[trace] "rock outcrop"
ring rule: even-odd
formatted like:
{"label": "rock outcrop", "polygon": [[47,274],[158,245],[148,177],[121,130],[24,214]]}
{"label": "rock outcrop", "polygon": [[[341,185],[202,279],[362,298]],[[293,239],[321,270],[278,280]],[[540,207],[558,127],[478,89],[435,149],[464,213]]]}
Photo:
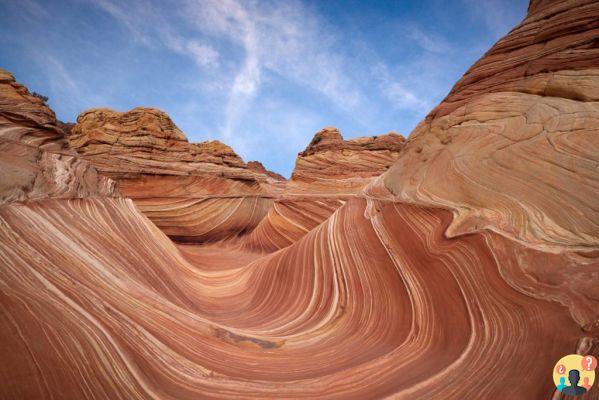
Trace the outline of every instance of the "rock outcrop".
{"label": "rock outcrop", "polygon": [[599,65],[599,47],[597,33],[599,22],[596,17],[599,5],[595,0],[575,1],[549,0],[531,1],[527,18],[493,46],[480,60],[476,62],[456,84],[443,102],[432,111],[427,120],[447,115],[466,105],[474,98],[484,93],[512,92],[575,100],[586,102],[599,100],[596,81]]}
{"label": "rock outcrop", "polygon": [[[447,97],[412,133],[397,163],[371,186],[376,193],[382,184],[393,193],[393,200],[452,210],[455,217],[445,233],[449,238],[486,231],[496,232],[512,241],[543,252],[531,257],[519,252],[519,263],[503,273],[511,285],[524,293],[559,302],[569,307],[573,317],[584,329],[597,329],[599,320],[599,286],[593,276],[599,272],[599,169],[599,49],[596,42],[599,25],[599,5],[596,1],[539,1],[531,3],[531,12],[523,22],[502,39],[464,75]],[[503,245],[501,260],[516,245]]]}
{"label": "rock outcrop", "polygon": [[266,215],[255,229],[241,241],[241,247],[246,250],[270,252],[288,246],[297,241],[325,220],[349,198],[354,196],[369,183],[372,179],[388,169],[398,158],[405,141],[404,137],[395,133],[344,140],[340,132],[335,127],[326,127],[314,135],[312,140],[303,152],[299,153],[292,176]]}
{"label": "rock outcrop", "polygon": [[284,181],[287,179],[281,175],[272,171],[266,169],[262,163],[258,161],[249,161],[247,164],[248,169],[259,173],[264,174],[273,179],[277,181]]}
{"label": "rock outcrop", "polygon": [[[125,192],[138,194],[134,200],[93,192],[88,199],[77,189],[63,199],[51,190],[6,190],[0,209],[0,292],[0,398],[219,399],[531,399],[562,398],[550,378],[555,362],[568,353],[599,355],[599,131],[599,104],[592,96],[599,83],[595,62],[599,6],[587,0],[532,0],[527,17],[472,68],[449,95],[403,143],[396,138],[343,141],[336,130],[326,129],[300,156],[293,180],[274,185],[275,179],[236,164],[232,155],[200,154],[201,162],[185,150],[171,159],[161,148],[185,146],[175,131],[160,136],[170,124],[157,117],[112,142],[128,143],[113,157],[103,141],[122,126],[88,129],[81,139],[75,126],[69,135],[85,159],[95,162],[106,177],[93,182],[102,189],[111,175]],[[2,86],[0,132],[3,143],[69,151],[50,111],[3,74]],[[158,221],[142,203],[145,197],[179,229],[189,221],[194,228],[252,232],[223,242],[199,245],[177,245],[143,213]],[[258,206],[209,203],[202,209],[173,213],[157,199],[208,198],[217,202],[259,198],[267,184],[272,186],[271,203],[256,218]],[[21,168],[3,170],[3,182],[20,182]],[[540,93],[537,84],[548,73],[555,78]],[[0,158],[7,167],[19,161],[2,153]],[[521,59],[531,68],[515,74]],[[594,387],[583,398],[599,399]],[[376,158],[395,161],[390,170]],[[254,226],[229,222],[259,220]],[[213,225],[212,216],[230,221]],[[150,137],[141,144],[129,136]],[[546,91],[558,82],[561,89]]]}
{"label": "rock outcrop", "polygon": [[47,198],[65,198],[117,196],[118,192],[113,181],[101,175],[89,164],[77,157],[77,153],[68,148],[63,129],[58,123],[53,112],[40,97],[32,95],[23,85],[17,83],[11,73],[0,68],[0,204],[17,201],[37,200]]}
{"label": "rock outcrop", "polygon": [[143,213],[167,234],[178,241],[195,242],[209,242],[235,237],[253,229],[266,214],[272,203],[267,173],[250,169],[230,147],[216,140],[191,144],[166,113],[156,109],[139,107],[127,112],[118,112],[107,109],[92,109],[81,114],[69,135],[69,143],[83,158],[91,163],[103,174],[116,180],[122,193],[133,200]]}
{"label": "rock outcrop", "polygon": [[596,200],[599,196],[596,173],[599,154],[597,119],[599,112],[599,52],[597,33],[599,26],[599,4],[595,1],[558,2],[552,1],[536,1],[531,3],[532,13],[495,46],[464,75],[447,97],[413,132],[401,159],[385,178],[386,184],[400,199],[454,209],[458,213],[448,233],[452,236],[486,227],[500,232],[514,239],[556,251],[567,249],[588,251],[599,246],[599,217]]}
{"label": "rock outcrop", "polygon": [[[253,175],[244,173],[245,164],[237,154],[228,146],[216,140],[199,143],[189,143],[185,136],[165,113],[156,109],[139,107],[127,112],[119,112],[107,109],[92,109],[81,114],[77,119],[77,124],[72,128],[68,143],[85,158],[94,163],[101,172],[119,179],[144,174],[187,175],[191,173],[198,174],[205,172],[206,164],[222,167],[223,173],[242,179],[254,179]],[[241,169],[237,172],[234,168]]]}
{"label": "rock outcrop", "polygon": [[312,188],[308,190],[313,191],[320,187],[325,191],[343,191],[347,193],[354,193],[361,188],[370,178],[375,177],[386,171],[397,159],[404,144],[405,139],[400,135],[393,133],[378,136],[362,137],[345,141],[339,131],[333,127],[326,127],[317,133],[304,151],[298,154],[295,168],[292,175],[292,181],[299,183],[309,183]]}

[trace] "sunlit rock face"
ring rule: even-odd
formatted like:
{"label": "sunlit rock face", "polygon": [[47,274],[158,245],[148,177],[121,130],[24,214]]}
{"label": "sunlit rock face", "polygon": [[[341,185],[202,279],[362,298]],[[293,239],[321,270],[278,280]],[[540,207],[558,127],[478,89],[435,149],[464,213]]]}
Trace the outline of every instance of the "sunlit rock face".
{"label": "sunlit rock face", "polygon": [[598,255],[599,243],[599,61],[598,35],[599,23],[599,3],[594,1],[556,2],[532,2],[529,16],[500,41],[465,74],[442,103],[414,130],[397,163],[379,179],[393,194],[393,200],[448,209],[453,212],[454,218],[446,233],[449,238],[490,229],[513,241],[550,254],[563,254],[567,259],[520,256],[519,269],[527,273],[527,279],[512,283],[520,290],[567,304],[577,322],[588,328],[595,326],[599,315]]}
{"label": "sunlit rock face", "polygon": [[[68,196],[56,196],[56,184],[25,186],[17,158],[0,152],[4,201],[0,208],[0,399],[245,399],[249,398],[364,399],[559,399],[550,377],[556,360],[568,353],[599,355],[599,253],[597,224],[599,172],[596,102],[587,97],[534,93],[530,87],[541,71],[524,74],[505,89],[464,88],[463,83],[495,54],[496,66],[514,66],[521,57],[529,66],[544,58],[544,69],[567,81],[568,93],[591,93],[599,83],[594,68],[599,8],[588,1],[532,1],[528,17],[471,69],[442,104],[399,146],[390,170],[371,153],[359,153],[330,128],[300,156],[291,182],[275,183],[274,177],[239,179],[202,172],[210,168],[250,177],[257,173],[223,161],[199,161],[201,173],[191,167],[194,158],[185,154],[173,161],[136,149],[136,157],[119,150],[125,170],[112,170],[99,151],[99,170],[117,180],[120,188],[144,194],[132,200],[99,190],[111,181],[107,177],[87,182],[91,195],[73,189]],[[235,194],[264,190],[267,184],[274,195],[259,222],[243,236],[207,245],[176,245],[138,199],[163,197],[206,196],[224,201]],[[56,146],[69,152],[49,109],[29,96],[4,72],[1,83],[10,82],[0,93],[2,142],[41,149]],[[235,210],[248,221],[257,208],[241,210],[239,205],[216,211],[166,214],[174,226],[212,226],[207,216]],[[551,56],[547,51],[559,42],[569,49]],[[383,152],[372,138],[356,141]],[[89,153],[82,144],[77,150],[89,161],[96,157]],[[512,52],[495,53],[507,43],[517,46]],[[584,398],[599,399],[595,387]],[[376,166],[378,173],[366,172],[365,164]],[[38,171],[46,171],[46,165],[30,164]],[[158,213],[169,209],[154,202]]]}
{"label": "sunlit rock face", "polygon": [[[128,174],[175,174],[184,175],[191,172],[201,173],[203,164],[211,164],[225,168],[245,168],[245,164],[230,147],[216,140],[199,143],[189,143],[186,137],[175,125],[167,114],[157,109],[139,107],[127,112],[119,112],[108,109],[94,109],[86,111],[79,116],[76,124],[72,129],[69,138],[70,145],[86,158],[92,160],[102,172],[118,178],[124,177]],[[237,171],[240,177],[244,177],[244,171]],[[252,179],[252,174],[246,174],[247,179]]]}
{"label": "sunlit rock face", "polygon": [[319,192],[326,194],[354,194],[366,184],[371,178],[379,175],[387,170],[397,159],[404,144],[404,138],[400,135],[393,133],[378,136],[362,137],[350,140],[344,140],[339,131],[332,127],[327,127],[317,133],[304,151],[298,154],[295,168],[292,175],[292,181],[288,186],[288,191],[296,193],[308,192],[312,194]]}
{"label": "sunlit rock face", "polygon": [[254,230],[241,241],[241,247],[248,250],[270,252],[290,245],[298,240],[325,220],[349,198],[353,197],[358,193],[373,179],[389,168],[398,158],[405,140],[402,136],[395,133],[344,140],[340,132],[335,127],[326,127],[315,134],[313,138],[304,151],[298,154],[295,167],[291,178],[286,184],[266,216]]}
{"label": "sunlit rock face", "polygon": [[247,164],[247,168],[251,170],[259,173],[264,174],[276,181],[284,181],[287,179],[281,175],[272,171],[266,169],[262,163],[258,161],[249,161]]}
{"label": "sunlit rock face", "polygon": [[25,87],[17,83],[11,73],[0,68],[0,203],[19,201],[36,200],[47,198],[67,198],[105,196],[117,196],[118,192],[113,181],[101,175],[88,163],[78,158],[73,150],[69,149],[62,128],[56,120],[54,112],[46,106],[43,99],[30,93]]}
{"label": "sunlit rock face", "polygon": [[81,114],[69,136],[69,143],[82,157],[90,162],[103,174],[116,180],[122,193],[133,200],[140,210],[168,235],[178,241],[195,242],[211,242],[238,236],[252,230],[264,216],[272,204],[272,192],[269,181],[273,180],[266,172],[249,169],[240,157],[228,146],[216,140],[199,143],[190,143],[165,112],[155,109],[138,107],[128,112],[118,112],[107,109],[92,109]]}

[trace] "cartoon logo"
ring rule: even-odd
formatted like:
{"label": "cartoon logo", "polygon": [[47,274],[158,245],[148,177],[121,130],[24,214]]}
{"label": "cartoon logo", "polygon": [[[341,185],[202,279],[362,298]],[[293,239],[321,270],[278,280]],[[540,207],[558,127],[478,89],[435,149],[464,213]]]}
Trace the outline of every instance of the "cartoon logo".
{"label": "cartoon logo", "polygon": [[567,395],[578,396],[583,394],[590,390],[595,380],[595,370],[597,366],[597,359],[591,355],[585,355],[571,354],[563,357],[556,363],[553,373],[553,380],[558,390]]}

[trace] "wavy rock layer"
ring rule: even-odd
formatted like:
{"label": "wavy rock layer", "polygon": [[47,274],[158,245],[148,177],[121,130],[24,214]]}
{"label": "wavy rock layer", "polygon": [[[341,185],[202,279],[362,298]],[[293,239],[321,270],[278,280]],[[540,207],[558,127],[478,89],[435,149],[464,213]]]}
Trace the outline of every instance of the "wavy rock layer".
{"label": "wavy rock layer", "polygon": [[329,197],[318,197],[314,199],[297,200],[283,199],[275,201],[264,218],[260,222],[241,242],[241,249],[253,251],[272,252],[288,246],[297,241],[328,218],[336,210],[344,204],[345,200],[333,196]]}
{"label": "wavy rock layer", "polygon": [[91,166],[77,157],[76,153],[69,149],[62,130],[59,126],[54,114],[39,97],[33,95],[23,86],[17,83],[12,75],[4,70],[0,69],[0,203],[48,198],[63,198],[116,196],[118,193],[112,180],[102,176]]}
{"label": "wavy rock layer", "polygon": [[[380,180],[395,194],[394,200],[449,209],[456,215],[447,232],[450,238],[487,229],[530,247],[556,254],[576,252],[581,254],[558,265],[554,259],[542,268],[529,267],[523,258],[520,267],[530,273],[529,283],[518,285],[520,290],[544,296],[549,291],[561,291],[562,303],[570,305],[573,316],[584,327],[596,326],[599,318],[599,287],[597,283],[599,236],[599,100],[599,49],[596,45],[599,26],[599,3],[586,1],[538,2],[532,5],[533,12],[517,27],[495,45],[458,83],[444,102],[413,132],[398,161]],[[589,278],[594,285],[586,287]]]}
{"label": "wavy rock layer", "polygon": [[69,144],[104,174],[116,180],[123,195],[133,199],[140,209],[159,227],[172,238],[182,241],[201,242],[216,241],[240,235],[254,228],[266,214],[272,203],[272,195],[269,182],[273,180],[266,171],[256,171],[249,168],[231,148],[217,141],[189,143],[184,135],[164,112],[149,108],[136,108],[126,113],[117,112],[107,109],[92,109],[80,115],[69,136]]}
{"label": "wavy rock layer", "polygon": [[[130,182],[140,198],[50,199],[0,205],[0,377],[0,398],[194,399],[299,398],[340,399],[560,399],[550,377],[555,361],[569,352],[599,355],[599,230],[597,226],[597,103],[584,97],[545,95],[498,84],[497,90],[479,90],[472,71],[492,70],[498,76],[515,67],[517,57],[566,78],[568,90],[592,92],[599,83],[591,60],[596,50],[587,39],[595,34],[599,12],[592,2],[534,0],[528,18],[475,65],[442,105],[420,124],[396,157],[394,166],[377,179],[369,175],[326,180],[317,167],[335,174],[345,171],[324,162],[333,158],[349,167],[354,145],[338,150],[339,137],[329,130],[308,149],[290,184],[273,185],[272,207],[244,206],[237,199],[259,197],[265,187],[260,179],[234,179],[208,173],[187,173],[194,161],[168,162],[140,156],[122,165],[142,164],[170,172],[159,175],[132,170],[133,180],[115,175],[124,190]],[[253,230],[241,239],[201,246],[176,245],[135,206],[145,197],[152,199],[145,207],[155,221],[180,198],[205,199],[194,206],[205,210],[183,217],[184,206],[165,217],[181,216],[174,229],[188,223],[203,236],[212,224],[220,230]],[[208,198],[226,202],[240,214],[225,218]],[[201,161],[202,167],[254,174],[245,169]],[[540,72],[514,78],[509,84],[527,87]],[[8,132],[29,129],[23,117]],[[195,215],[213,215],[214,223],[203,225]],[[262,212],[253,229],[243,222]],[[497,48],[510,43],[517,50],[501,53]],[[585,398],[599,399],[599,391],[592,389]],[[165,179],[161,193],[154,179]],[[570,56],[577,62],[559,64]],[[547,51],[561,49],[552,58]],[[319,159],[320,150],[331,154]]]}
{"label": "wavy rock layer", "polygon": [[468,71],[456,84],[444,101],[431,112],[428,119],[440,117],[452,113],[482,93],[515,92],[583,101],[599,101],[599,92],[597,88],[597,76],[599,65],[599,50],[598,39],[599,21],[597,17],[599,5],[595,0],[533,0],[530,4],[528,17],[497,43],[477,62]]}
{"label": "wavy rock layer", "polygon": [[385,178],[386,183],[397,195],[398,199],[454,209],[458,215],[448,233],[454,235],[482,228],[496,230],[517,240],[557,251],[565,247],[586,251],[596,249],[599,244],[599,176],[596,171],[599,160],[598,122],[599,114],[599,4],[595,1],[540,1],[531,2],[529,16],[497,44],[465,74],[447,97],[412,134],[402,158]]}
{"label": "wavy rock layer", "polygon": [[[557,358],[574,350],[581,332],[571,323],[566,308],[513,291],[499,275],[500,267],[517,262],[515,251],[533,252],[490,232],[449,240],[443,235],[452,217],[447,212],[373,199],[352,199],[295,245],[246,265],[215,270],[192,265],[128,200],[99,200],[45,201],[27,205],[6,205],[0,209],[2,254],[2,320],[0,332],[3,354],[10,354],[0,365],[3,377],[15,384],[0,388],[2,398],[92,397],[97,398],[374,398],[394,394],[401,398],[542,398],[549,395],[552,383],[545,378]],[[493,377],[482,384],[471,384],[481,376]],[[522,380],[538,384],[521,386]],[[193,257],[202,258],[198,249]]]}
{"label": "wavy rock layer", "polygon": [[402,136],[394,133],[383,135],[344,140],[339,131],[331,126],[317,132],[304,151],[298,154],[291,180],[286,183],[273,206],[257,227],[241,241],[241,248],[247,250],[270,252],[286,247],[302,238],[305,234],[324,221],[348,199],[354,196],[368,184],[372,179],[388,169],[398,158],[405,140]]}

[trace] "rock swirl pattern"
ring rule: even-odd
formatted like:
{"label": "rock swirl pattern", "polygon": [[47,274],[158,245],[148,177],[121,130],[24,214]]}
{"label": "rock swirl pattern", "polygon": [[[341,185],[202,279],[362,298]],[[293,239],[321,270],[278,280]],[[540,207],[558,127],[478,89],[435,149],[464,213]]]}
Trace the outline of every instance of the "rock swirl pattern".
{"label": "rock swirl pattern", "polygon": [[[47,134],[96,178],[80,173],[45,174],[45,185],[27,185],[16,168],[2,174],[0,215],[0,399],[298,399],[559,399],[550,377],[554,362],[567,353],[599,354],[599,265],[597,125],[599,110],[591,94],[599,87],[594,60],[599,10],[592,1],[533,0],[525,20],[474,66],[447,98],[404,142],[390,135],[397,150],[381,149],[374,138],[346,144],[329,128],[318,152],[301,154],[293,179],[285,183],[249,168],[204,161],[174,161],[160,148],[134,157],[122,150],[123,166],[142,164],[170,172],[107,171],[91,152],[95,138],[78,142],[77,125],[68,134],[56,123],[49,111],[9,78],[3,78],[21,97],[2,90],[0,137],[26,132],[29,147],[44,152]],[[535,92],[530,86],[541,71],[505,76],[512,86],[463,84],[516,69],[519,59],[529,66],[542,61],[546,72],[567,80],[568,93],[585,91],[585,97]],[[240,219],[210,233],[203,232],[219,214],[207,204],[188,214],[167,212],[175,197],[190,199],[195,196],[233,204],[222,209],[239,210]],[[360,184],[339,176],[329,182],[313,172],[326,162],[328,171],[340,171],[329,151],[342,166],[362,159]],[[234,200],[261,196],[267,190],[269,203],[254,218]],[[184,245],[171,240],[181,234],[212,239]],[[164,204],[160,204],[153,179],[164,180]],[[1,152],[3,166],[17,161]],[[599,391],[591,391],[581,398],[599,399]],[[34,170],[44,174],[49,166],[37,163]],[[89,130],[105,141],[106,130]],[[134,129],[134,136],[144,136],[148,129]],[[385,158],[395,164],[387,171]],[[56,187],[74,188],[57,192]]]}

